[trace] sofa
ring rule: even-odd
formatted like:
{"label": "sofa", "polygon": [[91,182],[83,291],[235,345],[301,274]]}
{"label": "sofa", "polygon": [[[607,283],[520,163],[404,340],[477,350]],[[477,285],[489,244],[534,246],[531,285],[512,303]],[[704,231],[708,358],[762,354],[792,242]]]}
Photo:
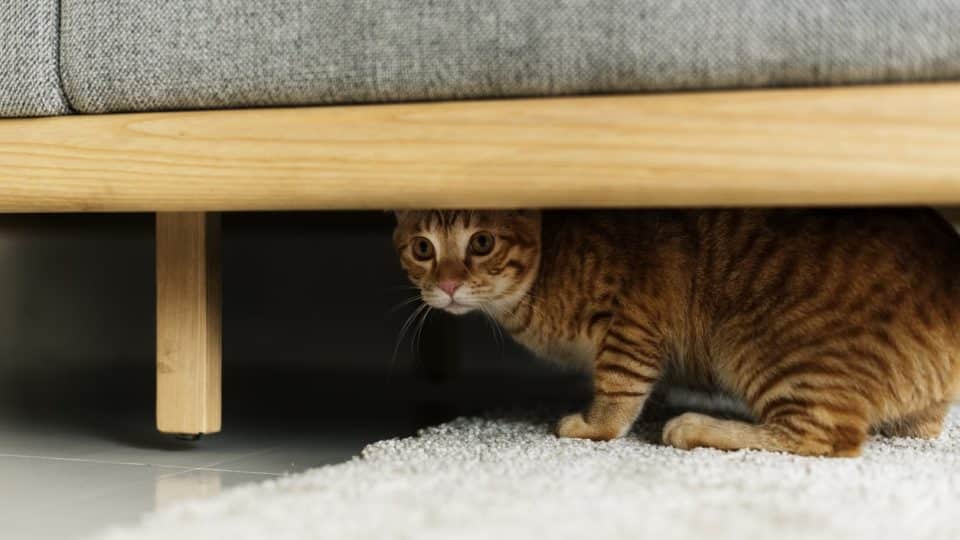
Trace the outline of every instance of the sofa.
{"label": "sofa", "polygon": [[159,430],[191,437],[220,430],[219,211],[452,207],[522,207],[716,205],[960,204],[960,0],[293,0],[4,0],[0,18],[0,212],[149,212],[157,214],[157,412]]}

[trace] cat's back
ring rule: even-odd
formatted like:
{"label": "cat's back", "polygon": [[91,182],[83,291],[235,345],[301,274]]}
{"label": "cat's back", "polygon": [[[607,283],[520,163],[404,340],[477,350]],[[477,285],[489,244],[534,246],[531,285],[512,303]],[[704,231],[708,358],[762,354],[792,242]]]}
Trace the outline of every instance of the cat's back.
{"label": "cat's back", "polygon": [[944,218],[931,209],[897,208],[870,209],[743,209],[691,211],[676,214],[676,228],[682,231],[695,294],[706,308],[735,313],[753,306],[783,303],[801,310],[809,310],[820,303],[825,312],[840,314],[870,305],[885,304],[887,308],[904,304],[954,314],[960,303],[960,237]]}
{"label": "cat's back", "polygon": [[919,208],[827,209],[737,209],[687,212],[683,214],[684,225],[690,236],[688,244],[700,270],[727,278],[746,278],[744,285],[771,285],[784,286],[797,279],[821,286],[885,279],[891,284],[902,282],[916,288],[924,283],[945,293],[956,289],[960,275],[960,236],[944,218],[932,209]]}
{"label": "cat's back", "polygon": [[741,296],[754,289],[769,293],[798,292],[797,287],[811,294],[834,285],[843,288],[872,281],[876,293],[886,281],[894,290],[898,285],[940,293],[941,298],[953,292],[960,294],[960,235],[936,210],[924,208],[825,209],[704,209],[551,211],[543,215],[544,252],[555,268],[576,266],[578,276],[584,273],[579,263],[600,261],[606,270],[620,269],[635,274],[691,274],[690,279],[675,280],[696,286],[698,295],[722,299],[735,292]]}

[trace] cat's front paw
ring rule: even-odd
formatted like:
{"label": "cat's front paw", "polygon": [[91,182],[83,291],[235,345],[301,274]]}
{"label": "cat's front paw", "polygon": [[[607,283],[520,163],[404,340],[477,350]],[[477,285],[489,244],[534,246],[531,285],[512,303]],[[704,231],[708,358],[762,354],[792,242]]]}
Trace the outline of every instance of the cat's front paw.
{"label": "cat's front paw", "polygon": [[556,433],[559,437],[587,439],[598,441],[605,441],[617,438],[621,435],[620,430],[616,429],[611,429],[605,426],[591,424],[587,422],[582,413],[577,413],[566,416],[559,421],[556,428]]}
{"label": "cat's front paw", "polygon": [[584,436],[588,431],[588,427],[581,413],[577,413],[563,417],[558,423],[555,430],[557,436],[567,438],[589,438]]}

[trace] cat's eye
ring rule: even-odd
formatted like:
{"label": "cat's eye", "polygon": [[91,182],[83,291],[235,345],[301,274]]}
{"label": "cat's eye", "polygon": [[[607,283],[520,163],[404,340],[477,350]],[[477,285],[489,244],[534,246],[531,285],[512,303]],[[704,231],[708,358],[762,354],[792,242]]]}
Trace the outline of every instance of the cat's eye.
{"label": "cat's eye", "polygon": [[494,237],[492,233],[485,231],[481,231],[474,234],[471,238],[469,244],[469,249],[472,254],[479,255],[487,255],[492,251],[495,243]]}
{"label": "cat's eye", "polygon": [[431,241],[424,237],[415,237],[411,243],[411,250],[415,259],[422,261],[430,260],[434,257],[435,253],[434,247]]}

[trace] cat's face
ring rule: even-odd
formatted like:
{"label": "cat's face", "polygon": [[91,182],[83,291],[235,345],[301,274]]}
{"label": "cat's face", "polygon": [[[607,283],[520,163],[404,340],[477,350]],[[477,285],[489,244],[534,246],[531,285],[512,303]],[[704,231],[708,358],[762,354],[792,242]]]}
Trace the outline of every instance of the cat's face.
{"label": "cat's face", "polygon": [[399,254],[401,263],[413,284],[420,288],[422,299],[428,305],[457,315],[476,310],[484,310],[494,315],[515,305],[529,289],[538,271],[541,242],[539,211],[397,211],[398,224],[394,233],[394,242]]}

